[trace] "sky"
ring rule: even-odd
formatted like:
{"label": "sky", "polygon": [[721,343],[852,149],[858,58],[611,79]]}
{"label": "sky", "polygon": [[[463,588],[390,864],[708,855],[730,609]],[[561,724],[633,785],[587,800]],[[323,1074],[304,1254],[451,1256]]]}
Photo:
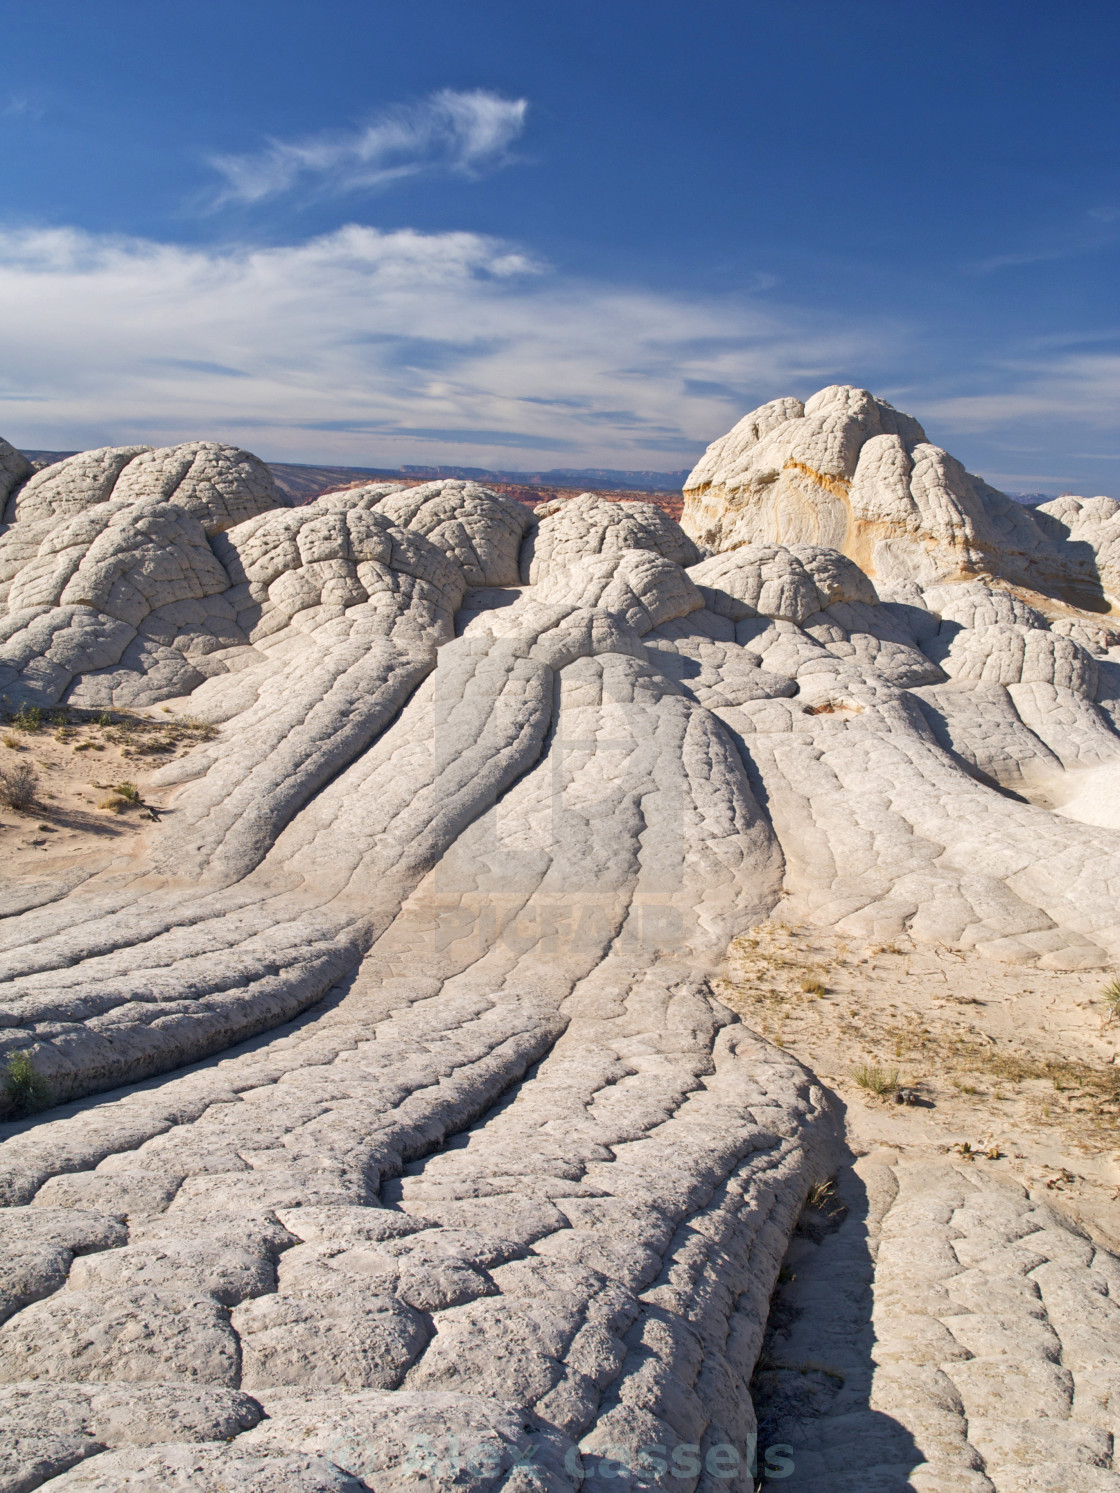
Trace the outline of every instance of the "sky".
{"label": "sky", "polygon": [[679,470],[758,403],[840,382],[864,386],[921,419],[930,437],[1004,490],[1120,494],[1120,105],[1120,8],[1111,0],[960,0],[757,3],[753,0],[396,0],[97,0],[0,0],[0,435],[29,450],[211,438],[243,445],[268,459],[382,467],[439,463],[522,470],[568,467]]}

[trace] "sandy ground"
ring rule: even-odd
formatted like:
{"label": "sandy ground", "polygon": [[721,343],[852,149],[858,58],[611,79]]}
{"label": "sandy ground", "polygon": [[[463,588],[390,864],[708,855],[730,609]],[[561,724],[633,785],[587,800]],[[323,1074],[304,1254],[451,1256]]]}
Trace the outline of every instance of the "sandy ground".
{"label": "sandy ground", "polygon": [[[5,878],[36,879],[79,868],[91,871],[120,863],[134,853],[168,792],[153,792],[148,785],[152,773],[199,741],[211,738],[214,728],[201,721],[185,720],[157,707],[145,712],[120,711],[96,712],[59,707],[48,711],[7,713],[0,727],[0,856]],[[4,790],[13,772],[29,767],[35,776],[33,800],[24,810],[13,810]]]}
{"label": "sandy ground", "polygon": [[[1105,997],[1111,971],[1055,972],[995,963],[975,955],[924,944],[863,945],[825,931],[767,925],[732,943],[717,994],[755,1028],[810,1066],[845,1104],[849,1144],[857,1156],[885,1148],[915,1158],[940,1154],[1045,1191],[1047,1198],[1111,1249],[1120,1249],[1120,1021]],[[909,1089],[910,1103],[896,1103],[899,1089]]]}

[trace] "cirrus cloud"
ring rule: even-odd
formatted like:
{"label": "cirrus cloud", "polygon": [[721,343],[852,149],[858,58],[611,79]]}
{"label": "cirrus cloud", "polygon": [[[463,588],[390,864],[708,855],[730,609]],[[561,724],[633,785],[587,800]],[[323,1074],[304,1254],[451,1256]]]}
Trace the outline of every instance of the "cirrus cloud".
{"label": "cirrus cloud", "polygon": [[380,189],[404,178],[440,172],[471,177],[509,163],[511,144],[523,132],[528,105],[525,99],[510,99],[486,90],[459,91],[445,88],[421,101],[387,110],[355,130],[313,136],[294,141],[270,140],[262,150],[241,154],[210,155],[209,163],[226,181],[214,199],[214,206],[229,203],[255,204],[297,189],[309,195],[337,195]]}
{"label": "cirrus cloud", "polygon": [[617,467],[679,468],[751,405],[792,388],[806,392],[866,362],[883,339],[898,339],[884,324],[856,329],[814,314],[728,297],[694,297],[567,278],[503,241],[471,233],[388,232],[352,225],[287,246],[208,247],[95,235],[73,229],[0,231],[0,317],[6,350],[0,373],[0,433],[28,448],[60,449],[137,440],[160,442],[210,435],[240,442],[272,459],[327,460],[361,466],[435,460],[509,466],[510,449],[526,454],[517,461]]}

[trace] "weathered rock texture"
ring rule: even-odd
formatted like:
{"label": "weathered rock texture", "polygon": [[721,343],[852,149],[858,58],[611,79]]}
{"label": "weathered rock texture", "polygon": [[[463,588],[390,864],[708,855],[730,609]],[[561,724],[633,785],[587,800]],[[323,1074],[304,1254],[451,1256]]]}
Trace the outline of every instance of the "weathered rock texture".
{"label": "weathered rock texture", "polygon": [[1030,511],[967,472],[951,455],[930,443],[917,421],[864,390],[832,385],[807,400],[777,399],[746,416],[725,436],[711,445],[686,482],[683,527],[700,543],[717,551],[757,542],[824,545],[849,555],[876,581],[913,581],[921,585],[976,576],[999,577],[1097,611],[1109,611],[1120,595],[1120,505],[1108,498],[1061,498]]}
{"label": "weathered rock texture", "polygon": [[[16,452],[0,447],[7,502],[1,545],[0,687],[10,705],[168,706],[221,724],[220,736],[164,771],[175,796],[129,867],[12,890],[22,911],[0,926],[0,1055],[26,1054],[66,1107],[5,1128],[1,1159],[0,1488],[342,1489],[415,1485],[562,1489],[610,1483],[621,1458],[639,1483],[659,1484],[658,1457],[676,1457],[673,1487],[748,1490],[755,1423],[748,1387],[785,1245],[809,1188],[836,1168],[836,1111],[810,1073],[736,1021],[705,984],[731,937],[765,918],[788,916],[878,938],[897,932],[1057,969],[1103,966],[1120,956],[1120,839],[1083,819],[1086,774],[1120,776],[1120,653],[1099,609],[1111,583],[1105,500],[1037,518],[975,484],[907,418],[856,390],[769,405],[713,448],[691,483],[687,534],[655,508],[585,497],[532,512],[471,483],[377,484],[286,509],[255,457],[210,444],[86,453],[29,477]],[[1108,1318],[1097,1368],[1120,1375],[1120,1342]],[[1097,1287],[1077,1279],[1068,1297],[1074,1320]]]}

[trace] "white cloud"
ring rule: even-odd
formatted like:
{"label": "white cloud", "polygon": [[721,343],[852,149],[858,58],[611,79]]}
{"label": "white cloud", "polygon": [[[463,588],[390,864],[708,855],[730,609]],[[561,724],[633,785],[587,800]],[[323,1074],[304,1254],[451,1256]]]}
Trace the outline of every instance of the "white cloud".
{"label": "white cloud", "polygon": [[353,225],[294,246],[211,248],[96,236],[73,230],[0,232],[0,323],[4,328],[4,359],[0,369],[0,432],[25,447],[56,449],[140,440],[157,443],[207,435],[237,442],[271,458],[361,465],[427,461],[510,467],[577,465],[671,469],[689,464],[696,451],[762,399],[846,378],[902,335],[885,324],[849,328],[813,314],[735,299],[695,298],[568,279],[499,240],[466,233],[384,232]]}
{"label": "white cloud", "polygon": [[928,400],[924,406],[928,415],[950,422],[955,429],[988,430],[998,426],[1010,427],[1020,422],[1065,421],[1102,432],[1115,430],[1116,409],[1120,403],[1120,353],[1078,353],[1060,357],[1046,356],[1004,362],[989,378],[999,387],[983,393]]}
{"label": "white cloud", "polygon": [[525,99],[508,99],[486,90],[460,91],[445,89],[420,102],[388,110],[360,128],[293,141],[270,140],[263,150],[244,154],[211,156],[210,163],[226,181],[215,201],[253,204],[295,189],[318,195],[336,195],[384,187],[399,179],[434,172],[471,176],[508,163],[510,147],[523,130],[528,105]]}
{"label": "white cloud", "polygon": [[12,93],[0,108],[0,117],[16,120],[24,120],[37,123],[45,116],[45,106],[37,97],[26,93]]}

